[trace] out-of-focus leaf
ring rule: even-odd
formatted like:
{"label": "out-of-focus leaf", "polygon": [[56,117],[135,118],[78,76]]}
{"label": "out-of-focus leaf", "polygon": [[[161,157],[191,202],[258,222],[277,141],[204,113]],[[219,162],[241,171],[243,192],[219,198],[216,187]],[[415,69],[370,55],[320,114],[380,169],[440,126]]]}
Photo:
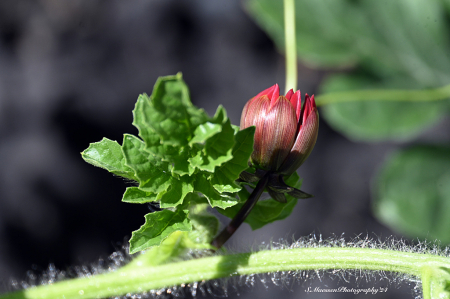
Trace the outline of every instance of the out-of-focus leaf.
{"label": "out-of-focus leaf", "polygon": [[439,146],[415,146],[415,147],[401,151],[390,158],[386,163],[375,184],[373,208],[378,219],[393,229],[408,236],[431,240],[437,239],[444,243],[450,243],[450,196],[450,148]]}
{"label": "out-of-focus leaf", "polygon": [[181,210],[176,210],[175,212],[166,210],[156,212],[147,214],[145,217],[145,224],[138,230],[133,232],[130,241],[130,254],[150,248],[150,247],[160,245],[162,241],[168,237],[173,233],[177,231],[192,231],[192,226],[188,218],[188,212]]}
{"label": "out-of-focus leaf", "polygon": [[[444,106],[445,102],[438,101],[432,102],[379,101],[362,101],[325,105],[322,109],[322,114],[332,127],[352,139],[357,140],[374,141],[386,139],[399,140],[406,140],[415,136],[437,122],[447,111]],[[375,84],[361,77],[353,76],[336,75],[323,82],[322,89],[325,93],[351,90],[374,89],[384,86],[381,84]]]}
{"label": "out-of-focus leaf", "polygon": [[[365,0],[357,1],[337,0],[333,1],[323,0],[295,0],[297,45],[299,58],[305,63],[322,67],[338,67],[359,64],[370,68],[383,76],[390,76],[394,74],[407,74],[428,85],[440,86],[449,81],[450,57],[447,55],[450,43],[442,0],[380,1]],[[257,22],[273,39],[279,48],[284,51],[284,35],[283,2],[268,0],[247,0],[246,5],[247,9]]]}

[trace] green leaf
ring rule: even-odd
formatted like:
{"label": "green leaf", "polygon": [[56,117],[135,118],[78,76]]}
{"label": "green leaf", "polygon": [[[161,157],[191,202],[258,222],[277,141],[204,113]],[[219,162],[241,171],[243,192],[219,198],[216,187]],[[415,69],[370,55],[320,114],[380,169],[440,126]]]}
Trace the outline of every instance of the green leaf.
{"label": "green leaf", "polygon": [[103,168],[112,173],[126,178],[138,181],[134,174],[134,171],[125,165],[125,158],[122,152],[121,146],[115,141],[110,140],[104,137],[100,142],[91,143],[87,149],[81,153],[83,159],[87,162],[95,166]]}
{"label": "green leaf", "polygon": [[169,172],[168,167],[169,166],[167,162],[158,161],[154,156],[145,151],[145,144],[138,138],[132,135],[125,134],[122,148],[126,161],[126,165],[135,171],[135,175],[138,179],[139,183],[139,188],[144,191],[149,192],[158,193],[167,190],[172,181],[172,177]]}
{"label": "green leaf", "polygon": [[197,173],[196,180],[194,184],[194,190],[203,194],[207,199],[211,207],[218,207],[222,209],[226,209],[227,208],[236,205],[238,202],[236,198],[223,194],[219,193],[211,184],[211,182],[207,179],[206,174],[202,173]]}
{"label": "green leaf", "polygon": [[187,211],[177,210],[174,212],[166,210],[156,212],[145,215],[145,224],[138,230],[133,232],[130,241],[130,254],[147,249],[151,247],[160,245],[162,241],[168,237],[173,233],[177,231],[192,231],[192,226],[189,220]]}
{"label": "green leaf", "polygon": [[[445,16],[442,12],[443,1],[436,0],[392,1],[387,2],[366,0],[356,2],[344,0],[296,0],[295,7],[297,41],[297,53],[303,62],[310,65],[322,67],[339,67],[359,64],[372,70],[382,76],[405,74],[427,85],[439,86],[449,81],[450,59],[447,54],[449,49],[449,35]],[[250,0],[245,3],[248,10],[258,23],[272,38],[280,50],[284,52],[283,2],[268,0]]]}
{"label": "green leaf", "polygon": [[218,231],[220,223],[216,216],[207,211],[209,206],[210,206],[207,201],[204,197],[200,197],[198,193],[189,193],[182,207],[189,209],[189,218],[193,226],[193,230],[189,234],[189,238],[198,246],[202,246],[205,248],[210,248],[210,241],[214,238]]}
{"label": "green leaf", "polygon": [[441,146],[416,146],[397,153],[388,160],[377,180],[374,192],[373,210],[379,220],[393,229],[408,236],[431,240],[437,239],[446,244],[450,243],[450,148]]}
{"label": "green leaf", "polygon": [[[284,219],[290,215],[299,199],[286,195],[287,203],[280,203],[270,198],[265,200],[259,200],[244,222],[248,223],[253,231],[273,222]],[[246,201],[250,194],[244,187],[239,193],[239,195],[241,202],[236,205],[225,210],[221,209],[217,209],[220,213],[230,218],[234,218],[234,217]],[[300,189],[301,185],[298,174],[296,172],[286,179],[286,183],[291,186]]]}
{"label": "green leaf", "polygon": [[[226,117],[226,113],[223,107],[219,106],[213,121],[222,125],[220,131],[212,136],[211,132],[217,131],[217,127],[212,127],[209,133],[204,135],[202,131],[197,132],[202,136],[195,136],[193,140],[202,140],[206,142],[202,150],[199,144],[197,148],[197,153],[194,157],[189,159],[189,161],[192,166],[208,172],[214,172],[215,167],[219,166],[233,158],[232,154],[232,150],[235,143],[234,138],[234,130],[231,125],[230,120]],[[206,135],[211,135],[211,136],[206,139]]]}
{"label": "green leaf", "polygon": [[443,267],[423,267],[421,270],[421,278],[423,298],[426,299],[450,299],[450,269]]}
{"label": "green leaf", "polygon": [[220,132],[222,128],[221,125],[208,122],[205,123],[198,126],[194,132],[194,137],[190,142],[190,144],[199,143],[203,143],[208,139],[214,135]]}
{"label": "green leaf", "polygon": [[[446,111],[443,107],[444,102],[408,102],[400,101],[396,102],[382,101],[362,101],[335,104],[331,104],[324,106],[321,114],[333,128],[354,140],[377,141],[386,139],[397,140],[407,140],[416,136],[434,124],[441,118]],[[326,92],[343,91],[361,89],[372,89],[382,86],[379,84],[375,84],[360,77],[338,75],[330,78],[323,84],[322,89]]]}
{"label": "green leaf", "polygon": [[154,266],[169,262],[177,258],[182,254],[189,248],[196,248],[197,245],[192,243],[188,236],[188,232],[180,231],[175,231],[162,241],[160,246],[154,246],[150,248],[142,254],[133,259],[130,263],[120,269],[125,270],[128,268],[138,268]]}
{"label": "green leaf", "polygon": [[255,127],[250,127],[246,129],[237,132],[235,136],[235,143],[232,152],[233,158],[216,169],[212,177],[211,182],[216,190],[220,192],[232,192],[230,193],[238,192],[242,187],[234,182],[239,178],[239,174],[243,171],[248,168],[248,161],[253,151],[253,138],[255,130]]}
{"label": "green leaf", "polygon": [[147,95],[142,95],[143,101],[147,100],[149,105],[145,105],[145,109],[139,110],[139,112],[145,114],[137,119],[145,123],[135,122],[137,127],[141,127],[142,133],[149,130],[142,127],[146,126],[150,127],[152,131],[159,135],[161,142],[168,145],[177,146],[186,145],[191,138],[197,126],[207,120],[207,116],[204,111],[194,107],[189,98],[189,91],[180,74],[174,76],[160,77],[156,83],[152,94],[149,99]]}
{"label": "green leaf", "polygon": [[[162,160],[169,162],[174,165],[173,166],[172,172],[179,175],[192,174],[195,170],[189,163],[187,159],[191,157],[189,147],[186,145],[190,137],[190,133],[180,137],[182,137],[176,145],[174,142],[164,142],[159,134],[153,129],[154,123],[155,108],[148,96],[144,94],[139,97],[134,110],[133,109],[134,120],[133,122],[134,126],[138,128],[139,134],[146,144],[146,150]],[[191,104],[188,98],[182,97],[177,99],[183,106],[186,110],[187,116],[192,129],[207,120],[207,116],[202,109],[198,109]],[[181,127],[187,128],[185,125],[181,124]],[[174,77],[172,75],[169,79]]]}
{"label": "green leaf", "polygon": [[146,192],[142,190],[137,187],[128,187],[125,192],[122,199],[122,202],[133,203],[138,203],[140,204],[145,203],[152,202],[158,199],[157,194],[150,192]]}
{"label": "green leaf", "polygon": [[183,176],[178,179],[172,178],[170,186],[167,191],[163,191],[163,192],[159,194],[160,200],[161,208],[165,208],[174,207],[182,203],[186,195],[194,190],[194,186],[193,184],[195,178],[187,176]]}

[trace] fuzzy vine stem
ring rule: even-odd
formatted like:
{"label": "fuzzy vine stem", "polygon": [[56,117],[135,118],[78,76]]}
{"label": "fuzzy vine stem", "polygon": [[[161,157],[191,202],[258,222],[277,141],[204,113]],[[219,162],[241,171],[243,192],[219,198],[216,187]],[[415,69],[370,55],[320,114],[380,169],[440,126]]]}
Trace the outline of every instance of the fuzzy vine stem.
{"label": "fuzzy vine stem", "polygon": [[286,83],[285,88],[286,94],[291,88],[296,91],[297,87],[297,60],[296,39],[295,16],[295,0],[284,0],[284,21],[285,33],[286,69]]}
{"label": "fuzzy vine stem", "polygon": [[428,269],[442,267],[450,268],[450,258],[428,254],[403,252],[384,249],[324,247],[316,248],[302,248],[271,250],[266,250],[257,252],[207,257],[192,260],[170,263],[158,266],[128,267],[109,273],[59,282],[51,285],[35,287],[0,296],[0,299],[63,299],[100,298],[123,295],[129,293],[136,293],[184,284],[233,276],[275,272],[280,271],[352,269],[397,272],[419,277],[430,276],[422,272]]}

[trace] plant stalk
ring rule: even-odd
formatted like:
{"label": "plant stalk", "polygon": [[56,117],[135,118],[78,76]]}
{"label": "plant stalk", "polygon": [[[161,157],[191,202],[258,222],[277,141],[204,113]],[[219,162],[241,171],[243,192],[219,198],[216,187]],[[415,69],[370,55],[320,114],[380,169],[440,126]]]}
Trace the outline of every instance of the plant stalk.
{"label": "plant stalk", "polygon": [[285,38],[286,76],[286,80],[285,93],[287,93],[291,88],[295,91],[297,88],[298,73],[297,68],[297,58],[296,39],[295,16],[295,0],[284,0],[284,16]]}
{"label": "plant stalk", "polygon": [[64,281],[49,285],[34,287],[12,293],[0,295],[0,299],[77,299],[102,298],[114,296],[119,296],[129,293],[137,293],[185,284],[232,276],[285,271],[316,270],[345,270],[349,269],[383,271],[402,273],[420,277],[425,269],[442,267],[450,268],[450,258],[428,254],[404,252],[382,249],[328,247],[319,247],[315,248],[303,248],[268,250],[250,253],[243,253],[231,255],[215,256],[170,263],[162,265],[127,268],[104,274]]}
{"label": "plant stalk", "polygon": [[219,249],[234,233],[244,221],[247,217],[253,208],[256,204],[268,183],[270,174],[268,171],[260,180],[252,192],[247,200],[235,216],[231,221],[221,232],[221,233],[212,240],[211,245]]}
{"label": "plant stalk", "polygon": [[331,104],[350,102],[375,101],[394,101],[417,102],[425,102],[442,100],[446,100],[450,98],[450,84],[438,88],[413,90],[379,89],[356,90],[326,93],[315,96],[316,105],[321,106]]}

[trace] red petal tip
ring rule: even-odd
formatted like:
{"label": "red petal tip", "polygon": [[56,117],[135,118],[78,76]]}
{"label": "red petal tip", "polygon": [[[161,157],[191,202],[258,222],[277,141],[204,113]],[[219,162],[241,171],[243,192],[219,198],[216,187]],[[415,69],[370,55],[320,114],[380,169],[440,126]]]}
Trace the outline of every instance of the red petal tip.
{"label": "red petal tip", "polygon": [[273,88],[268,95],[271,101],[271,104],[277,100],[279,96],[279,86],[280,85],[276,84],[271,88]]}
{"label": "red petal tip", "polygon": [[290,99],[291,104],[295,111],[297,119],[297,123],[299,121],[301,112],[301,94],[300,90],[297,90],[292,96]]}
{"label": "red petal tip", "polygon": [[294,94],[293,89],[291,89],[286,93],[285,97],[289,100],[290,100],[293,94]]}
{"label": "red petal tip", "polygon": [[315,109],[317,109],[314,97],[314,95],[312,95],[311,98],[312,107]]}

